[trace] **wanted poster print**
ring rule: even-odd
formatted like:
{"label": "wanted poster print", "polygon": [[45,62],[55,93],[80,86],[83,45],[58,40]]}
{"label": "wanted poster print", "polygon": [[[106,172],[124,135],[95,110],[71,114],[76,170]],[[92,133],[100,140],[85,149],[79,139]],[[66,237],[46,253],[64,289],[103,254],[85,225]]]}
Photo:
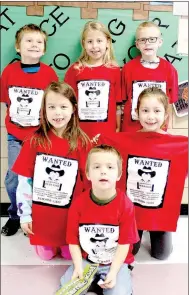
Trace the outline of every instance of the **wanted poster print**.
{"label": "wanted poster print", "polygon": [[11,121],[19,125],[24,127],[29,126],[38,126],[39,124],[41,104],[44,91],[39,89],[33,89],[29,88],[19,87],[11,86],[13,87],[9,87],[9,95],[11,103],[10,108],[10,115]]}
{"label": "wanted poster print", "polygon": [[141,92],[145,89],[151,87],[156,87],[162,89],[166,94],[166,82],[164,81],[133,81],[132,84],[132,105],[131,114],[132,120],[138,120],[138,117],[136,111],[138,100],[138,98]]}
{"label": "wanted poster print", "polygon": [[119,226],[94,224],[83,224],[85,225],[80,225],[79,230],[79,237],[81,246],[84,251],[88,254],[88,258],[91,262],[104,264],[108,264],[112,262],[118,244],[119,232]]}
{"label": "wanted poster print", "polygon": [[80,121],[107,121],[108,113],[109,94],[110,90],[110,82],[105,80],[89,80],[87,81],[82,81],[78,82],[78,112]]}
{"label": "wanted poster print", "polygon": [[33,189],[33,201],[44,203],[44,204],[55,205],[59,207],[65,207],[63,206],[69,207],[70,205],[73,192],[76,181],[78,169],[78,164],[77,160],[49,155],[43,154],[38,154],[36,158],[34,178]]}
{"label": "wanted poster print", "polygon": [[126,181],[127,185],[127,195],[132,201],[135,205],[139,205],[143,207],[158,208],[163,206],[164,197],[167,181],[169,169],[169,161],[165,160],[161,160],[157,159],[140,157],[130,155],[128,156],[127,171],[127,177]]}

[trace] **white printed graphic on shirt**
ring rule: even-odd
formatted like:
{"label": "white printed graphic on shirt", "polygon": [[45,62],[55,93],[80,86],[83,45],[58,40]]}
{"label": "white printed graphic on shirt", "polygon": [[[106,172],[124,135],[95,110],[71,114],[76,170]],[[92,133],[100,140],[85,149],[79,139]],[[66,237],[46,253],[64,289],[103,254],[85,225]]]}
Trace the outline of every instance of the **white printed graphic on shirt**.
{"label": "white printed graphic on shirt", "polygon": [[61,206],[69,206],[70,204],[76,180],[78,169],[78,161],[72,159],[43,154],[38,154],[36,158],[34,177],[33,190],[33,201],[41,202],[45,204]]}
{"label": "white printed graphic on shirt", "polygon": [[132,86],[132,105],[131,116],[133,120],[138,120],[138,117],[136,111],[137,106],[138,98],[141,92],[145,89],[151,87],[156,87],[162,89],[166,94],[166,82],[164,81],[133,81]]}
{"label": "white printed graphic on shirt", "polygon": [[161,160],[157,159],[140,157],[131,155],[128,156],[127,177],[126,181],[127,185],[127,195],[132,201],[136,205],[138,204],[144,207],[148,207],[157,208],[163,206],[164,197],[167,181],[170,163],[166,160]]}
{"label": "white printed graphic on shirt", "polygon": [[86,81],[80,81],[77,86],[78,88],[78,112],[80,121],[107,121],[108,113],[109,94],[110,90],[110,82],[105,80],[90,80]]}
{"label": "white printed graphic on shirt", "polygon": [[81,247],[88,255],[88,259],[94,263],[107,264],[111,263],[115,254],[116,249],[117,249],[119,234],[119,226],[112,225],[90,224],[80,224],[79,229],[79,238]]}
{"label": "white printed graphic on shirt", "polygon": [[40,115],[41,104],[44,91],[40,89],[35,89],[20,87],[13,86],[9,87],[9,97],[11,102],[10,109],[10,115],[11,121],[19,125],[24,127],[29,126],[37,126],[39,125]]}

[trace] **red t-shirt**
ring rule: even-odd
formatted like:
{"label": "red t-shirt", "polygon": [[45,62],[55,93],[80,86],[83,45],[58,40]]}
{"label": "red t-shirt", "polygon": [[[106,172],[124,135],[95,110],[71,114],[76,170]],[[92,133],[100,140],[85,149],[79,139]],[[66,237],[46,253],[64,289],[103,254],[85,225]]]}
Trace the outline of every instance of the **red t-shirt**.
{"label": "red t-shirt", "polygon": [[132,203],[124,193],[117,189],[117,195],[110,203],[103,205],[99,205],[92,200],[90,194],[90,190],[88,189],[74,200],[69,211],[68,218],[68,223],[66,239],[68,244],[75,244],[81,246],[82,253],[82,257],[94,263],[107,264],[113,263],[112,262],[116,249],[118,243],[122,245],[126,244],[130,244],[130,250],[126,258],[125,263],[132,263],[134,259],[132,252],[132,244],[136,243],[139,240],[136,225],[134,211],[134,207]]}
{"label": "red t-shirt", "polygon": [[66,245],[66,239],[67,213],[73,198],[83,191],[82,177],[84,173],[86,154],[86,148],[81,148],[78,144],[78,149],[70,153],[68,141],[58,137],[53,132],[49,131],[49,138],[52,144],[51,148],[47,150],[43,147],[31,145],[30,140],[25,142],[15,163],[12,170],[18,174],[27,177],[33,177],[33,191],[32,214],[32,228],[35,235],[30,235],[30,243],[35,245],[58,246]]}
{"label": "red t-shirt", "polygon": [[157,87],[162,89],[166,93],[169,98],[169,103],[171,104],[178,100],[178,75],[176,69],[169,62],[162,58],[160,58],[159,66],[155,69],[145,68],[140,62],[141,56],[139,56],[125,64],[122,70],[122,95],[123,101],[126,101],[124,111],[124,115],[122,127],[122,131],[136,131],[142,128],[140,123],[136,117],[136,111],[135,111],[137,104],[139,94],[145,89],[149,87]]}
{"label": "red t-shirt", "polygon": [[142,230],[157,231],[176,231],[178,218],[180,213],[180,208],[184,187],[185,179],[187,174],[188,144],[188,138],[184,136],[179,136],[167,134],[160,134],[152,132],[144,132],[126,133],[117,133],[107,136],[100,136],[100,142],[108,144],[117,148],[123,156],[123,173],[121,178],[117,185],[121,190],[126,191],[126,193],[135,205],[135,212],[138,229]]}
{"label": "red t-shirt", "polygon": [[107,130],[114,132],[116,131],[116,104],[122,102],[121,97],[121,73],[119,67],[115,67],[109,68],[103,65],[95,67],[84,67],[78,70],[73,67],[77,64],[73,64],[68,70],[65,76],[65,82],[69,84],[75,91],[76,95],[78,99],[78,110],[80,125],[83,130],[90,136],[92,136],[100,132],[105,134]]}
{"label": "red t-shirt", "polygon": [[1,81],[1,96],[0,101],[5,103],[8,105],[6,118],[5,119],[5,123],[8,133],[14,136],[19,140],[23,140],[31,134],[35,132],[39,125],[41,104],[42,99],[44,91],[50,83],[54,81],[58,81],[58,77],[53,69],[45,64],[40,63],[40,70],[36,73],[27,73],[22,70],[20,61],[15,63],[9,64],[4,70],[2,74]]}

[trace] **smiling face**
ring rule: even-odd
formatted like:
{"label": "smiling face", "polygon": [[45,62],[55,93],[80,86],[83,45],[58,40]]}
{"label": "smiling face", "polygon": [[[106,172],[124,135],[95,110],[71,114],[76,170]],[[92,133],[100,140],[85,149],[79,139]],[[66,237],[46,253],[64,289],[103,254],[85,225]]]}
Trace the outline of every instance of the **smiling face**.
{"label": "smiling face", "polygon": [[63,132],[66,128],[70,120],[73,113],[73,108],[72,104],[69,99],[68,99],[64,96],[62,94],[56,93],[52,91],[49,91],[46,97],[46,114],[48,122],[52,125],[54,130],[55,130],[57,135],[61,137]]}
{"label": "smiling face", "polygon": [[[160,33],[159,29],[158,29],[154,27],[144,27],[146,28],[141,28],[138,32],[136,38],[136,46],[140,51],[143,59],[146,60],[155,60],[155,59],[157,56],[157,52],[160,47],[161,47],[162,43],[161,33]],[[151,39],[149,40],[145,40],[149,38]],[[150,43],[150,41],[152,42],[153,40],[153,43]]]}
{"label": "smiling face", "polygon": [[45,44],[44,37],[41,33],[37,32],[24,32],[21,39],[19,46],[15,49],[21,54],[21,59],[22,63],[29,64],[34,64],[39,62],[39,60],[44,53],[45,48]]}
{"label": "smiling face", "polygon": [[89,63],[93,64],[97,64],[99,65],[103,63],[103,58],[109,45],[106,35],[102,32],[98,30],[93,30],[91,29],[87,31],[85,37],[83,41],[83,46],[89,58]]}
{"label": "smiling face", "polygon": [[152,132],[156,132],[160,133],[162,132],[161,128],[167,117],[168,116],[165,111],[165,108],[162,102],[155,96],[151,94],[150,96],[150,94],[147,96],[142,97],[139,108],[138,112],[138,116],[140,123],[143,127],[142,131]]}

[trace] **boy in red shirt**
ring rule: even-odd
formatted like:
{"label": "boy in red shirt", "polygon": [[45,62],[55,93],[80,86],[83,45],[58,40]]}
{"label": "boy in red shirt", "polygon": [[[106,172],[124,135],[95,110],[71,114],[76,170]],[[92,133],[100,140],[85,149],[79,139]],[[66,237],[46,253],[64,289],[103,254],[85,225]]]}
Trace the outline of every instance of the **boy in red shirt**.
{"label": "boy in red shirt", "polygon": [[[137,115],[136,110],[138,98],[141,92],[145,89],[149,87],[157,87],[161,89],[166,93],[169,98],[169,103],[171,104],[178,100],[178,75],[176,69],[172,65],[172,64],[164,59],[157,56],[157,51],[162,45],[163,41],[161,35],[160,29],[155,23],[151,22],[144,22],[139,25],[136,31],[136,47],[140,50],[141,54],[135,58],[124,65],[122,72],[122,87],[123,99],[125,103],[122,127],[122,131],[136,131],[142,128]],[[167,119],[164,129],[167,130],[168,122]]]}
{"label": "boy in red shirt", "polygon": [[44,90],[52,81],[57,81],[58,79],[57,75],[51,67],[40,62],[40,58],[45,54],[47,39],[47,34],[36,25],[34,24],[28,24],[19,29],[16,33],[15,38],[15,50],[21,54],[21,61],[15,62],[6,66],[1,77],[1,101],[7,104],[7,112],[5,122],[8,135],[8,171],[5,180],[5,185],[11,204],[9,208],[8,207],[9,218],[6,224],[2,228],[1,233],[6,236],[14,235],[20,227],[20,222],[18,214],[17,216],[16,195],[16,191],[18,184],[18,176],[10,170],[11,169],[20,151],[22,142],[31,134],[35,132],[39,125],[41,103]]}
{"label": "boy in red shirt", "polygon": [[133,262],[134,258],[130,250],[132,250],[130,246],[138,240],[138,236],[136,226],[134,212],[134,208],[132,203],[125,194],[116,188],[116,182],[120,179],[122,172],[122,159],[117,150],[110,146],[102,145],[94,148],[89,152],[86,167],[86,173],[87,177],[92,183],[92,189],[86,191],[79,196],[73,203],[68,214],[67,239],[74,265],[70,267],[61,279],[61,285],[63,285],[71,279],[82,278],[84,266],[88,263],[98,263],[99,265],[95,280],[96,281],[104,276],[102,284],[100,285],[103,290],[103,294],[110,295],[132,295],[132,287],[130,273],[127,265]]}

